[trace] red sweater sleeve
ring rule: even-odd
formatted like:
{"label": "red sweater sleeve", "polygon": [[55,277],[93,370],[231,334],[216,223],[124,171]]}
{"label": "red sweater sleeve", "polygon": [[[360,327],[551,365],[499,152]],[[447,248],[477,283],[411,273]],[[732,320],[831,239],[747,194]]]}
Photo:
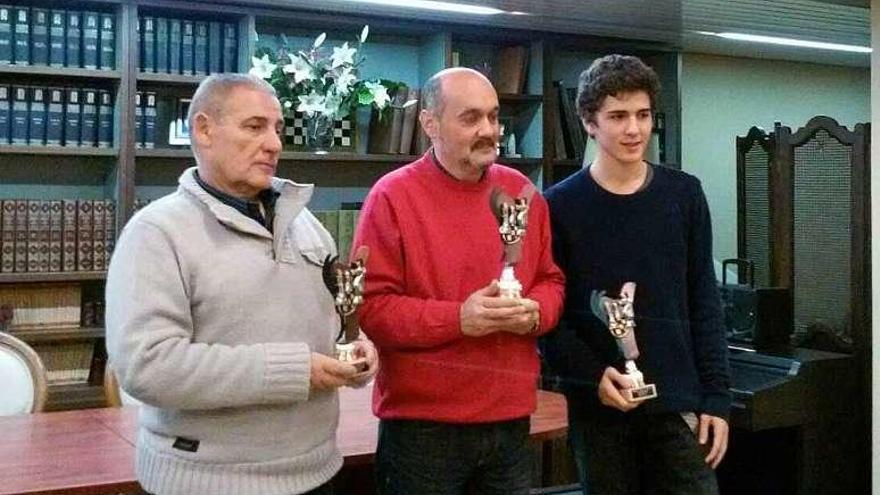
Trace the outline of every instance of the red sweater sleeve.
{"label": "red sweater sleeve", "polygon": [[400,228],[392,205],[384,191],[374,189],[364,204],[355,236],[353,246],[367,246],[370,250],[368,261],[364,302],[359,311],[359,322],[364,333],[380,347],[393,348],[427,348],[443,345],[461,338],[460,319],[460,302],[418,298],[405,295],[405,263]]}
{"label": "red sweater sleeve", "polygon": [[542,196],[536,194],[536,201],[533,201],[539,215],[535,215],[536,219],[540,219],[538,227],[540,235],[540,244],[541,248],[534,283],[530,291],[525,296],[538,302],[540,309],[540,325],[537,335],[542,335],[554,329],[558,323],[564,302],[565,282],[563,273],[554,262],[551,247],[551,231],[549,222],[548,207],[546,202]]}

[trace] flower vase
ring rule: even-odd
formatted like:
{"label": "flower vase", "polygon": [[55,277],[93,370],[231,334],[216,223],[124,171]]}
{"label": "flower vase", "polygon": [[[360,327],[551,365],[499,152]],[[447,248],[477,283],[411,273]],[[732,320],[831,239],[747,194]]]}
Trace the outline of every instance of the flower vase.
{"label": "flower vase", "polygon": [[306,147],[311,151],[315,153],[322,154],[328,153],[333,144],[334,122],[333,117],[322,114],[316,114],[306,119],[305,140]]}

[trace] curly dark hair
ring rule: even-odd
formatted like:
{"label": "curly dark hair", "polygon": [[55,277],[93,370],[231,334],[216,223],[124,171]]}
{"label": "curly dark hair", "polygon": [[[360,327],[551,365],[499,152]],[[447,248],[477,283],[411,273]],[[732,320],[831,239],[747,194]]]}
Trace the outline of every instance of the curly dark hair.
{"label": "curly dark hair", "polygon": [[637,57],[612,54],[594,60],[588,69],[584,70],[579,77],[577,101],[578,114],[586,121],[592,121],[594,114],[601,106],[606,96],[615,96],[621,93],[640,91],[644,91],[648,94],[652,109],[654,109],[657,95],[660,89],[659,79],[655,71]]}

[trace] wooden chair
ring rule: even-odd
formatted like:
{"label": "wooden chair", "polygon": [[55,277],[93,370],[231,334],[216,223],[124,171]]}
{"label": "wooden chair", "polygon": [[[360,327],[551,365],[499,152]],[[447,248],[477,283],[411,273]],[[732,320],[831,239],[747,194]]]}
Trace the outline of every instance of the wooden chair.
{"label": "wooden chair", "polygon": [[28,344],[9,334],[0,332],[0,383],[3,383],[3,392],[0,396],[0,416],[39,412],[43,411],[46,402],[47,392],[47,377],[45,368],[39,356]]}
{"label": "wooden chair", "polygon": [[132,405],[139,405],[142,403],[131,396],[122,389],[119,384],[110,362],[108,361],[105,367],[103,384],[105,399],[108,407],[120,407]]}

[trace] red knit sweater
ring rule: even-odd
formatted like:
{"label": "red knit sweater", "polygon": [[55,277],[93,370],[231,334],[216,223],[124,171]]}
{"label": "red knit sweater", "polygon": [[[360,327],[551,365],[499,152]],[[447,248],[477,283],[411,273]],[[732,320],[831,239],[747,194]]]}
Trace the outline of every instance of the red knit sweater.
{"label": "red knit sweater", "polygon": [[[422,419],[458,423],[491,422],[527,416],[534,412],[539,365],[535,337],[499,332],[481,338],[465,337],[461,332],[459,310],[467,296],[498,278],[503,268],[502,247],[497,224],[488,204],[491,189],[498,186],[514,198],[531,184],[523,174],[501,165],[492,165],[479,183],[468,183],[455,180],[436,165],[429,152],[420,159],[383,177],[372,189],[362,210],[353,246],[366,245],[371,249],[367,265],[366,296],[360,314],[361,327],[379,349],[381,364],[374,389],[373,412],[382,419]],[[555,327],[563,304],[564,278],[552,258],[548,208],[541,194],[535,194],[531,202],[522,258],[514,270],[523,287],[523,296],[539,302],[541,315],[539,334]]]}

